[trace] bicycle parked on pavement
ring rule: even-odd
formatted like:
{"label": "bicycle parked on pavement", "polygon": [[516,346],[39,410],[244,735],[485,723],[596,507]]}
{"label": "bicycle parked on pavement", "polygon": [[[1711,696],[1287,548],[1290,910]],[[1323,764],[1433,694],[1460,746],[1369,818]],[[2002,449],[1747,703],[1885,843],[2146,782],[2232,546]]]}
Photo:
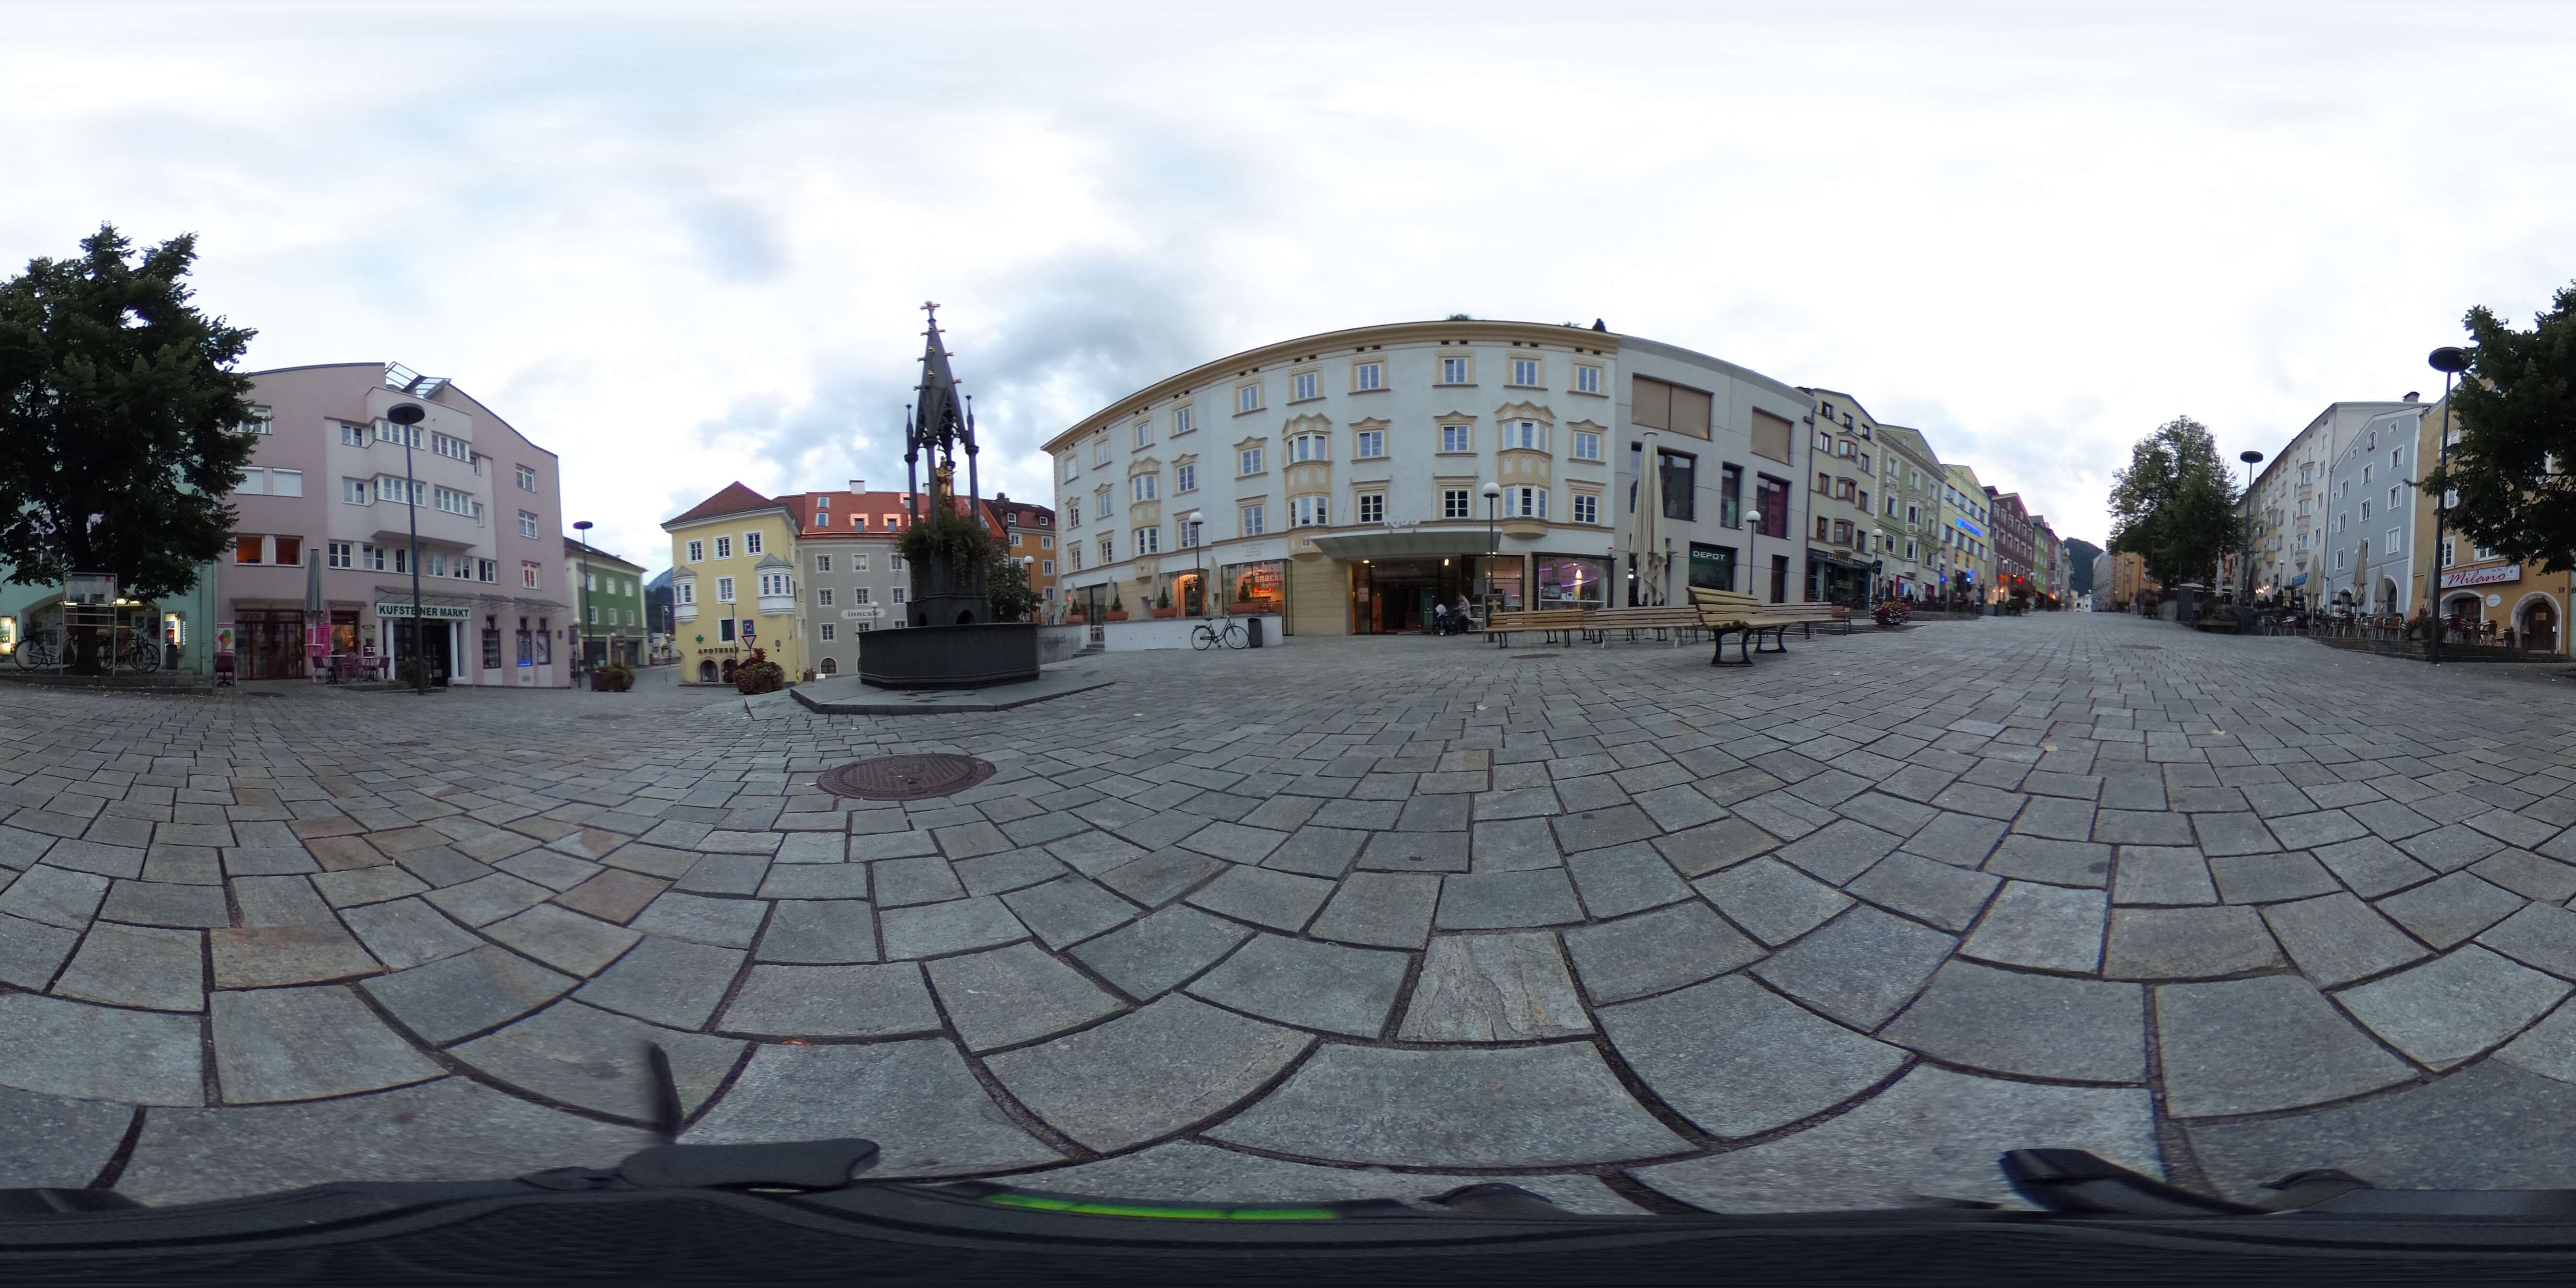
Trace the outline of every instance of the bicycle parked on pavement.
{"label": "bicycle parked on pavement", "polygon": [[1195,649],[1204,650],[1221,646],[1226,648],[1241,649],[1248,645],[1242,624],[1228,620],[1221,624],[1202,620],[1192,631],[1192,642]]}
{"label": "bicycle parked on pavement", "polygon": [[[69,664],[69,652],[59,646],[55,635],[48,632],[22,641],[13,653],[19,668],[31,670],[56,668]],[[145,637],[135,637],[116,647],[110,659],[114,671],[147,673],[159,670],[163,661],[161,648],[158,642]]]}

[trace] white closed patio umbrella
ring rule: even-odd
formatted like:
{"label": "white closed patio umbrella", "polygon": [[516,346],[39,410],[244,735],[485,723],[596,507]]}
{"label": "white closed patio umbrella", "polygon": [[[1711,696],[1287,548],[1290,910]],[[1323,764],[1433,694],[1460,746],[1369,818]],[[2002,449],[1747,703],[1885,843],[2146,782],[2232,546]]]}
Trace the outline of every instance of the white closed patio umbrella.
{"label": "white closed patio umbrella", "polygon": [[1642,605],[1660,605],[1664,603],[1665,568],[1669,560],[1663,528],[1663,501],[1655,434],[1644,434],[1634,493],[1635,500],[1627,527],[1627,549],[1634,559],[1638,602]]}

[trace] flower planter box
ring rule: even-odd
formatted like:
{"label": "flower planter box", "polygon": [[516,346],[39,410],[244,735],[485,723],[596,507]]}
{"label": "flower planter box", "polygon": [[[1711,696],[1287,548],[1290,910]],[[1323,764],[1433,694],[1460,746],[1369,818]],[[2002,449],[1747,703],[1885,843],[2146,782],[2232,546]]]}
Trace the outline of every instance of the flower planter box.
{"label": "flower planter box", "polygon": [[1273,614],[1277,611],[1276,606],[1266,601],[1238,601],[1227,604],[1227,610],[1230,615],[1258,615]]}
{"label": "flower planter box", "polygon": [[1104,620],[1108,622],[1121,622],[1127,620],[1129,615],[1122,611],[1109,611],[1104,614]]}
{"label": "flower planter box", "polygon": [[1168,619],[1177,616],[1179,612],[1178,607],[1168,608],[1157,607],[1150,610],[1151,616],[1156,619]]}

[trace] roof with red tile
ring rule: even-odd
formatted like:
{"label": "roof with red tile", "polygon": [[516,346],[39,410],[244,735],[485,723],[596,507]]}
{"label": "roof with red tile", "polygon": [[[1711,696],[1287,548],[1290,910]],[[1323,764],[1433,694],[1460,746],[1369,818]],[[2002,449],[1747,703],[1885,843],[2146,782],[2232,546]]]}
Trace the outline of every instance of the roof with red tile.
{"label": "roof with red tile", "polygon": [[665,522],[664,528],[709,518],[767,508],[780,503],[735,481],[688,511]]}

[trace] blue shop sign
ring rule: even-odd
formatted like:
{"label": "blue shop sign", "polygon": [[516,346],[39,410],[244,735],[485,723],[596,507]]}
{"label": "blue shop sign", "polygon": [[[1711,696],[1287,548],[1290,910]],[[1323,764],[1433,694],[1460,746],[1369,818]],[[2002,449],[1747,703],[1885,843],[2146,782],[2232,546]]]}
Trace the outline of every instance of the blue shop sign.
{"label": "blue shop sign", "polygon": [[2303,571],[2295,576],[2288,584],[2293,587],[2303,585],[2308,579],[2308,573]]}
{"label": "blue shop sign", "polygon": [[1982,538],[1986,535],[1982,529],[1963,518],[1954,517],[1953,522],[1956,527],[1971,534]]}

